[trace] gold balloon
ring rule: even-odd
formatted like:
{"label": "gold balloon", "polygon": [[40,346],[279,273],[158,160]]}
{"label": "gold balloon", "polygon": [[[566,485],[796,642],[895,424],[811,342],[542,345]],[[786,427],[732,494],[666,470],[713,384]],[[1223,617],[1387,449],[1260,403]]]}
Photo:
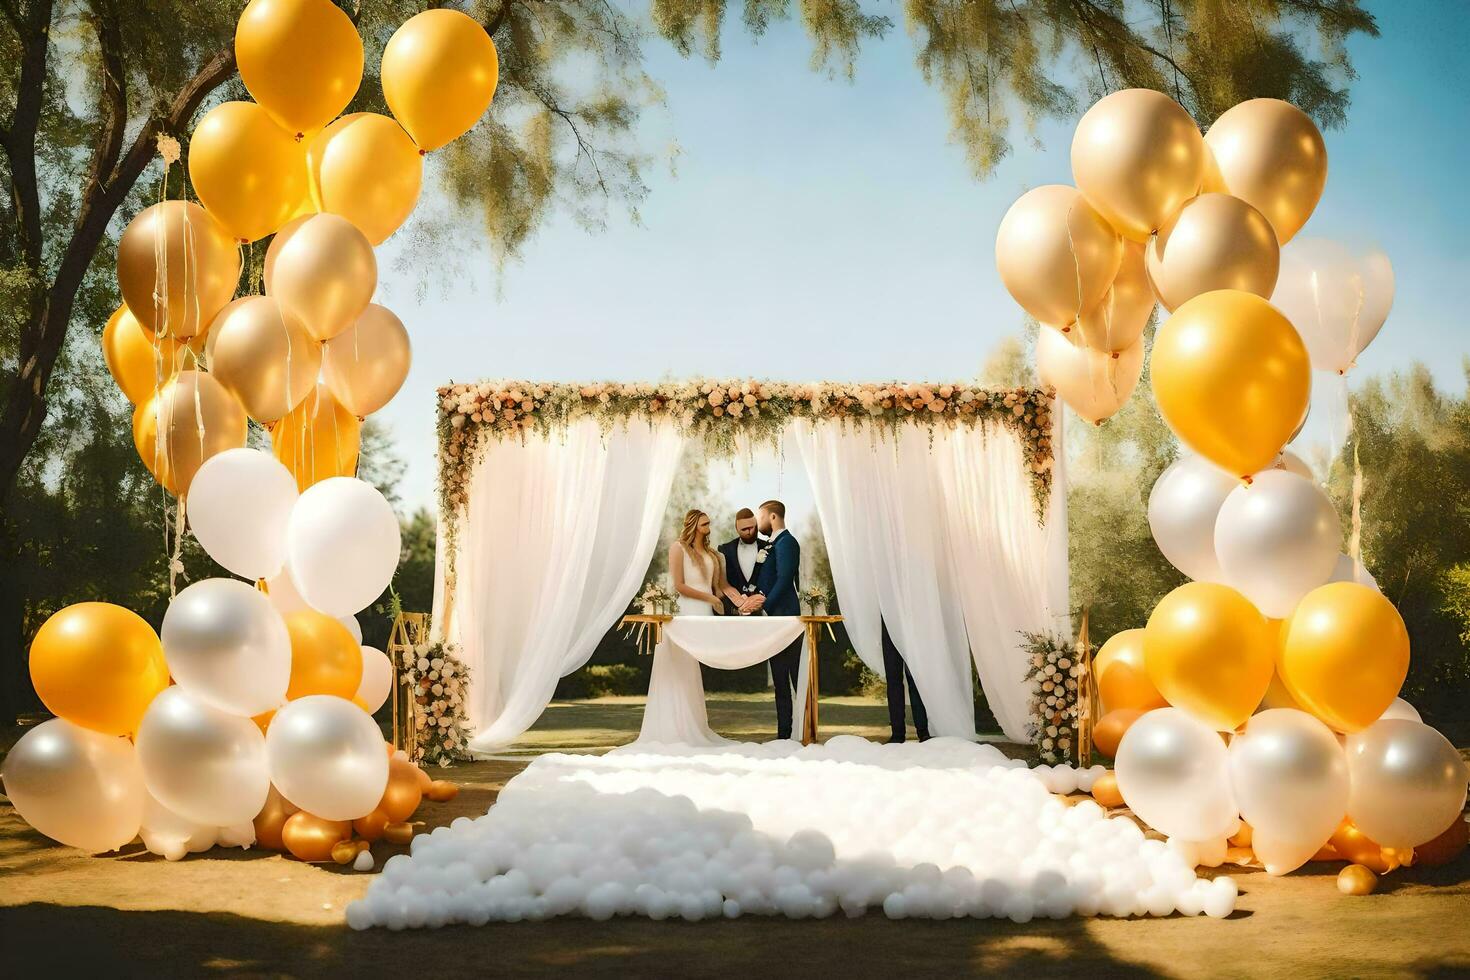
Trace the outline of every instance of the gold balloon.
{"label": "gold balloon", "polygon": [[448,780],[433,780],[426,795],[432,802],[447,802],[453,799],[458,795],[460,788],[458,784]]}
{"label": "gold balloon", "polygon": [[334,845],[351,839],[352,827],[350,821],[336,821],[326,820],[304,811],[298,811],[290,816],[283,825],[282,839],[286,849],[297,859],[308,862],[323,862],[331,860]]}
{"label": "gold balloon", "polygon": [[998,229],[995,250],[997,268],[1003,283],[1019,305],[1041,322],[1064,328],[1101,301],[1117,273],[1123,256],[1122,240],[1076,189],[1065,185],[1046,185],[1027,192],[1011,206]]}
{"label": "gold balloon", "polygon": [[1383,847],[1363,834],[1349,818],[1344,818],[1328,842],[1338,852],[1340,859],[1362,865],[1379,874],[1387,873],[1406,863],[1398,850]]}
{"label": "gold balloon", "polygon": [[1135,709],[1142,711],[1167,706],[1168,702],[1161,696],[1148,677],[1143,648],[1144,630],[1139,628],[1121,631],[1112,635],[1102,646],[1093,661],[1092,671],[1096,680],[1104,709],[1110,713],[1120,709]]}
{"label": "gold balloon", "polygon": [[160,640],[150,625],[131,610],[105,602],[85,602],[65,607],[48,618],[35,635],[29,651],[29,672],[36,694],[51,713],[81,727],[116,736],[131,736],[153,698],[168,686],[169,676]]}
{"label": "gold balloon", "polygon": [[1142,243],[1188,200],[1198,193],[1205,168],[1204,142],[1192,118],[1177,102],[1162,93],[1147,89],[1129,89],[1110,94],[1096,103],[1079,121],[1071,147],[1071,164],[1076,185],[1101,215],[1123,236]]}
{"label": "gold balloon", "polygon": [[1138,709],[1126,708],[1118,708],[1109,711],[1098,720],[1092,731],[1093,745],[1098,752],[1110,758],[1115,757],[1123,737],[1131,726],[1144,712]]}
{"label": "gold balloon", "polygon": [[1128,349],[1141,337],[1158,301],[1145,269],[1144,246],[1125,239],[1121,264],[1108,290],[1097,304],[1082,315],[1070,329],[1077,332],[1085,345],[1095,350],[1111,353]]}
{"label": "gold balloon", "polygon": [[307,196],[307,210],[295,215],[276,232],[263,260],[263,281],[267,283],[273,282],[275,259],[292,235],[310,218],[318,214],[315,207]]}
{"label": "gold balloon", "polygon": [[185,496],[195,474],[204,462],[223,451],[245,446],[249,422],[239,401],[212,376],[202,371],[187,370],[180,372],[163,386],[156,395],[136,408],[133,415],[134,442],[140,457],[161,485],[176,496]]}
{"label": "gold balloon", "polygon": [[1253,843],[1253,827],[1247,822],[1241,819],[1239,828],[1236,833],[1227,839],[1227,843],[1232,846],[1247,848],[1251,847]]}
{"label": "gold balloon", "polygon": [[1337,886],[1340,893],[1349,896],[1365,896],[1375,892],[1377,885],[1377,877],[1371,869],[1360,864],[1352,864],[1342,870],[1339,874],[1337,880]]}
{"label": "gold balloon", "polygon": [[1170,428],[1187,446],[1228,472],[1244,478],[1270,465],[1304,417],[1310,399],[1311,371],[1307,350],[1291,323],[1267,301],[1253,294],[1234,290],[1221,290],[1200,295],[1182,305],[1157,331],[1152,351],[1151,382],[1159,411]]}
{"label": "gold balloon", "polygon": [[1191,298],[1210,291],[1224,289],[1242,290],[1269,300],[1275,287],[1280,265],[1280,250],[1271,225],[1259,211],[1237,198],[1224,194],[1203,194],[1188,202],[1168,221],[1146,248],[1146,268],[1149,280],[1165,308],[1172,311]]}
{"label": "gold balloon", "polygon": [[431,788],[434,781],[422,767],[418,767],[418,774],[421,790],[427,795]]}
{"label": "gold balloon", "polygon": [[1254,206],[1269,220],[1281,245],[1289,241],[1310,217],[1323,191],[1327,175],[1327,155],[1324,139],[1312,120],[1298,108],[1281,100],[1261,98],[1242,102],[1218,117],[1205,137],[1221,188]]}
{"label": "gold balloon", "polygon": [[341,112],[354,96],[361,81],[364,60],[362,42],[350,18],[330,0],[251,0],[240,15],[235,36],[235,52],[240,75],[248,91],[284,129],[297,137],[320,128]]}
{"label": "gold balloon", "polygon": [[399,124],[387,116],[364,112],[341,117],[312,139],[306,155],[315,210],[344,216],[359,228],[375,247],[388,238],[412,212],[420,192],[423,165],[421,154]]}
{"label": "gold balloon", "polygon": [[291,217],[307,190],[304,146],[292,134],[281,128],[261,106],[250,102],[231,102],[218,105],[202,118],[191,137],[188,162],[190,178],[204,206],[228,233],[243,242],[255,241],[276,231]]}
{"label": "gold balloon", "polygon": [[1349,582],[1324,584],[1303,597],[1285,626],[1277,667],[1285,686],[1302,707],[1339,732],[1352,733],[1370,726],[1394,702],[1406,676],[1409,662],[1409,638],[1402,619],[1393,603],[1372,587]]}
{"label": "gold balloon", "polygon": [[376,841],[383,837],[386,826],[391,822],[380,807],[365,816],[355,819],[352,823],[354,831],[365,841]]}
{"label": "gold balloon", "polygon": [[285,621],[291,642],[291,670],[286,699],[293,700],[310,695],[330,695],[350,700],[361,683],[362,665],[361,649],[348,629],[337,619],[312,609],[301,609],[287,615]]}
{"label": "gold balloon", "polygon": [[101,345],[105,361],[114,379],[128,400],[135,405],[147,399],[180,370],[197,363],[200,345],[197,339],[186,343],[168,337],[156,338],[136,320],[125,305],[119,307],[109,319],[102,334]]}
{"label": "gold balloon", "polygon": [[1470,824],[1467,824],[1462,815],[1458,815],[1447,829],[1431,840],[1417,845],[1413,849],[1415,865],[1431,867],[1443,866],[1457,859],[1470,844]]}
{"label": "gold balloon", "polygon": [[383,838],[391,844],[405,845],[410,843],[415,833],[413,824],[405,822],[388,824],[384,829]]}
{"label": "gold balloon", "polygon": [[314,390],[322,359],[321,347],[298,322],[283,315],[277,302],[269,296],[248,296],[230,303],[211,326],[210,363],[212,375],[238,398],[251,418],[268,425],[288,413]]}
{"label": "gold balloon", "polygon": [[324,384],[318,384],[304,400],[271,427],[272,452],[291,471],[301,492],[323,479],[355,475],[360,441],[361,421],[336,400]]}
{"label": "gold balloon", "polygon": [[315,339],[325,341],[348,329],[369,303],[377,285],[377,262],[370,243],[360,230],[347,219],[335,214],[315,214],[287,226],[290,233],[277,235],[268,249],[264,267],[266,292],[278,300],[283,311],[301,322]]}
{"label": "gold balloon", "polygon": [[1106,808],[1115,808],[1123,806],[1125,802],[1118,787],[1116,776],[1111,771],[1101,775],[1094,781],[1091,792],[1093,799],[1100,805]]}
{"label": "gold balloon", "polygon": [[202,333],[234,294],[240,275],[241,262],[237,241],[200,206],[191,202],[174,200],[153,205],[140,212],[124,229],[117,248],[118,280],[123,300],[136,319],[151,333],[185,339]]}
{"label": "gold balloon", "polygon": [[299,808],[284,798],[272,783],[266,802],[253,822],[257,845],[264,849],[279,851],[287,849],[282,836],[286,821],[294,814],[299,812]]}
{"label": "gold balloon", "polygon": [[391,400],[405,381],[411,364],[411,348],[407,332],[399,318],[386,308],[377,304],[370,304],[350,329],[327,341],[323,348],[323,378],[335,397],[348,411],[360,418],[376,412]]}
{"label": "gold balloon", "polygon": [[393,34],[383,52],[380,71],[384,95],[391,110],[422,151],[428,152],[447,144],[472,128],[488,109],[496,89],[499,68],[496,47],[482,25],[461,11],[442,8],[428,10],[409,19]]}
{"label": "gold balloon", "polygon": [[400,823],[409,820],[420,805],[424,794],[420,787],[416,766],[406,760],[395,758],[389,760],[388,782],[381,800],[375,812],[381,811],[387,818],[387,823]]}
{"label": "gold balloon", "polygon": [[1064,402],[1086,421],[1098,424],[1118,411],[1127,401],[1138,383],[1143,364],[1143,341],[1140,337],[1128,349],[1110,354],[1082,346],[1056,330],[1042,326],[1037,341],[1037,370],[1043,384],[1053,386]]}
{"label": "gold balloon", "polygon": [[1193,581],[1175,589],[1159,602],[1149,619],[1144,638],[1145,661],[1150,680],[1171,705],[1186,710],[1202,722],[1220,731],[1234,731],[1251,716],[1269,685],[1273,670],[1274,636],[1267,621],[1244,596],[1227,586]]}
{"label": "gold balloon", "polygon": [[340,841],[332,847],[330,858],[339,865],[346,865],[352,863],[356,858],[360,850],[358,842],[349,839]]}

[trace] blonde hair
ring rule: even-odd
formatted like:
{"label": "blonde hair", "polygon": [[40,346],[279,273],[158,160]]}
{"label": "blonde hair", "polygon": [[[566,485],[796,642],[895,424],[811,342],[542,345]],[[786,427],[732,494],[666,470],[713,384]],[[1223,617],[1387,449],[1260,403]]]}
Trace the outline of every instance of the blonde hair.
{"label": "blonde hair", "polygon": [[698,525],[707,517],[706,513],[697,509],[691,509],[685,514],[678,540],[687,552],[702,563],[707,556],[717,569],[719,564],[717,552],[710,546],[708,533],[701,538]]}

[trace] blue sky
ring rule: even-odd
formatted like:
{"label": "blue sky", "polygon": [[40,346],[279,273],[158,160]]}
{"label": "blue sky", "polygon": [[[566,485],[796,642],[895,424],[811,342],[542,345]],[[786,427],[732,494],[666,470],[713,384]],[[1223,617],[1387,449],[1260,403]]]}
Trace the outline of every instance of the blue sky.
{"label": "blue sky", "polygon": [[[1071,181],[1068,154],[1072,120],[1043,126],[1038,149],[1019,138],[1013,153],[986,183],[971,179],[961,148],[950,143],[943,96],[923,82],[901,23],[883,42],[868,44],[851,83],[809,70],[809,44],[797,25],[777,25],[757,43],[735,25],[727,31],[720,63],[682,59],[659,41],[647,43],[649,71],[666,88],[667,106],[649,113],[642,144],[655,154],[679,145],[677,173],[654,168],[640,226],[615,213],[604,232],[589,234],[565,218],[551,221],[498,283],[489,254],[469,256],[454,284],[417,295],[418,276],[396,267],[391,243],[379,265],[387,274],[379,297],[402,316],[415,342],[415,365],[402,393],[381,413],[409,466],[403,490],[410,506],[433,500],[434,388],[450,380],[513,377],[553,380],[652,379],[703,374],[800,379],[935,379],[973,376],[997,341],[1019,329],[1022,315],[1000,284],[993,262],[994,231],[1009,204],[1029,186]],[[1466,128],[1470,42],[1459,29],[1457,4],[1370,3],[1384,36],[1354,41],[1351,51],[1358,73],[1346,128],[1325,133],[1331,167],[1326,193],[1303,234],[1377,243],[1392,256],[1398,296],[1386,327],[1358,364],[1364,374],[1426,360],[1445,385],[1462,388],[1461,356],[1470,350],[1462,324],[1463,290],[1470,281],[1470,197],[1461,174],[1470,153]]]}

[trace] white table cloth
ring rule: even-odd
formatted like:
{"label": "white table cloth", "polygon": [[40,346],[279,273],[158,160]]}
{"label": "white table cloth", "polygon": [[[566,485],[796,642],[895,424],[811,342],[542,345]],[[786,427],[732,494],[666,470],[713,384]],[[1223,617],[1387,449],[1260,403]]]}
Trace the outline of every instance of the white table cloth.
{"label": "white table cloth", "polygon": [[[766,661],[802,635],[804,626],[799,617],[751,616],[677,616],[663,627],[663,638],[655,650],[645,714],[637,742],[677,745],[710,746],[731,742],[709,729],[700,664],[731,671]],[[809,665],[803,650],[793,706],[793,733],[800,733],[803,722]],[[773,703],[771,724],[775,729],[775,711]]]}

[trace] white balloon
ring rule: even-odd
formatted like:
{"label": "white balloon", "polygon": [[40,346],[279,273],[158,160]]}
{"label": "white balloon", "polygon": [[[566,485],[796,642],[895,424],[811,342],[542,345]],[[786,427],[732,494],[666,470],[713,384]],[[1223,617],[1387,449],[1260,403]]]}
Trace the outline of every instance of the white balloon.
{"label": "white balloon", "polygon": [[1441,733],[1422,723],[1400,719],[1381,720],[1348,738],[1346,751],[1351,779],[1347,813],[1363,834],[1384,847],[1413,847],[1435,838],[1459,818],[1466,800],[1467,770],[1457,750]]}
{"label": "white balloon", "polygon": [[1291,472],[1310,480],[1315,480],[1315,476],[1310,466],[1296,453],[1289,450],[1283,450],[1273,467]]}
{"label": "white balloon", "polygon": [[355,615],[338,617],[339,621],[348,628],[349,632],[353,635],[355,642],[361,645],[363,640],[363,636],[360,622]]}
{"label": "white balloon", "polygon": [[1329,583],[1346,582],[1352,582],[1367,586],[1381,593],[1381,590],[1376,580],[1360,560],[1356,561],[1346,554],[1340,554],[1337,559]]}
{"label": "white balloon", "polygon": [[278,613],[283,618],[296,611],[312,608],[301,596],[287,569],[283,569],[280,574],[268,580],[266,585],[268,598]]}
{"label": "white balloon", "polygon": [[1215,549],[1226,584],[1241,592],[1268,618],[1288,617],[1305,594],[1326,583],[1334,570],[1342,533],[1333,504],[1314,483],[1286,470],[1269,470],[1256,474],[1252,483],[1233,490],[1220,509],[1214,532]]}
{"label": "white balloon", "polygon": [[252,580],[277,576],[285,563],[285,526],[298,495],[296,484],[289,470],[269,453],[249,448],[236,448],[214,455],[200,467],[190,486],[186,506],[188,522],[194,534],[210,557],[233,573]]}
{"label": "white balloon", "polygon": [[370,714],[377,711],[387,700],[391,692],[394,672],[391,662],[385,653],[373,647],[361,646],[363,661],[363,672],[356,698],[364,704]]}
{"label": "white balloon", "polygon": [[401,541],[398,520],[387,500],[372,486],[356,478],[336,477],[319,482],[302,493],[290,517],[287,532],[287,566],[301,596],[310,606],[335,617],[353,615],[373,602],[390,583],[398,563]]}
{"label": "white balloon", "polygon": [[1152,534],[1161,552],[1177,569],[1196,581],[1221,582],[1222,574],[1215,552],[1214,538],[1217,515],[1226,498],[1239,486],[1239,480],[1200,457],[1187,453],[1166,468],[1154,484],[1148,503],[1148,520]]}
{"label": "white balloon", "polygon": [[329,695],[311,695],[291,701],[274,715],[266,737],[270,780],[285,799],[296,806],[327,820],[353,820],[375,810],[388,783],[388,761],[381,732],[370,716],[349,701]]}
{"label": "white balloon", "polygon": [[1160,708],[1145,713],[1127,729],[1115,759],[1115,774],[1121,796],[1138,817],[1165,835],[1199,842],[1231,835],[1238,825],[1238,811],[1231,792],[1228,750],[1218,733],[1179,708]]}
{"label": "white balloon", "polygon": [[1393,301],[1395,283],[1392,266],[1386,255],[1376,250],[1358,256],[1335,240],[1295,238],[1282,249],[1279,277],[1270,302],[1289,318],[1306,344],[1313,368],[1341,373],[1352,367],[1358,355],[1372,342],[1385,322]]}
{"label": "white balloon", "polygon": [[128,844],[138,833],[147,796],[134,747],[127,739],[105,735],[58,718],[44,722],[24,734],[9,751],[0,767],[5,793],[21,817],[37,831],[64,844],[94,853],[113,850]]}
{"label": "white balloon", "polygon": [[181,860],[186,854],[203,852],[214,846],[218,839],[217,828],[200,824],[178,815],[149,795],[145,808],[139,835],[147,849],[152,853],[160,855],[171,861]]}
{"label": "white balloon", "polygon": [[291,670],[291,640],[283,620],[266,595],[246,583],[230,579],[207,579],[188,586],[174,598],[165,614],[160,632],[170,673],[180,687],[217,709],[249,717],[277,708],[285,701]]}
{"label": "white balloon", "polygon": [[1323,723],[1305,712],[1285,708],[1267,710],[1253,716],[1247,723],[1244,732],[1233,739],[1229,749],[1232,790],[1242,818],[1250,823],[1257,838],[1269,841],[1268,853],[1256,852],[1272,876],[1288,873],[1307,861],[1330,838],[1346,811],[1349,790],[1347,760],[1335,735]]}
{"label": "white balloon", "polygon": [[220,711],[176,685],[163,691],[153,700],[140,723],[136,740],[139,761],[148,791],[159,803],[185,819],[209,826],[228,826],[254,819],[265,803],[269,790],[264,737],[251,718]]}
{"label": "white balloon", "polygon": [[1379,720],[1405,720],[1422,723],[1422,717],[1415,707],[1402,698],[1395,698],[1392,704],[1385,711]]}

